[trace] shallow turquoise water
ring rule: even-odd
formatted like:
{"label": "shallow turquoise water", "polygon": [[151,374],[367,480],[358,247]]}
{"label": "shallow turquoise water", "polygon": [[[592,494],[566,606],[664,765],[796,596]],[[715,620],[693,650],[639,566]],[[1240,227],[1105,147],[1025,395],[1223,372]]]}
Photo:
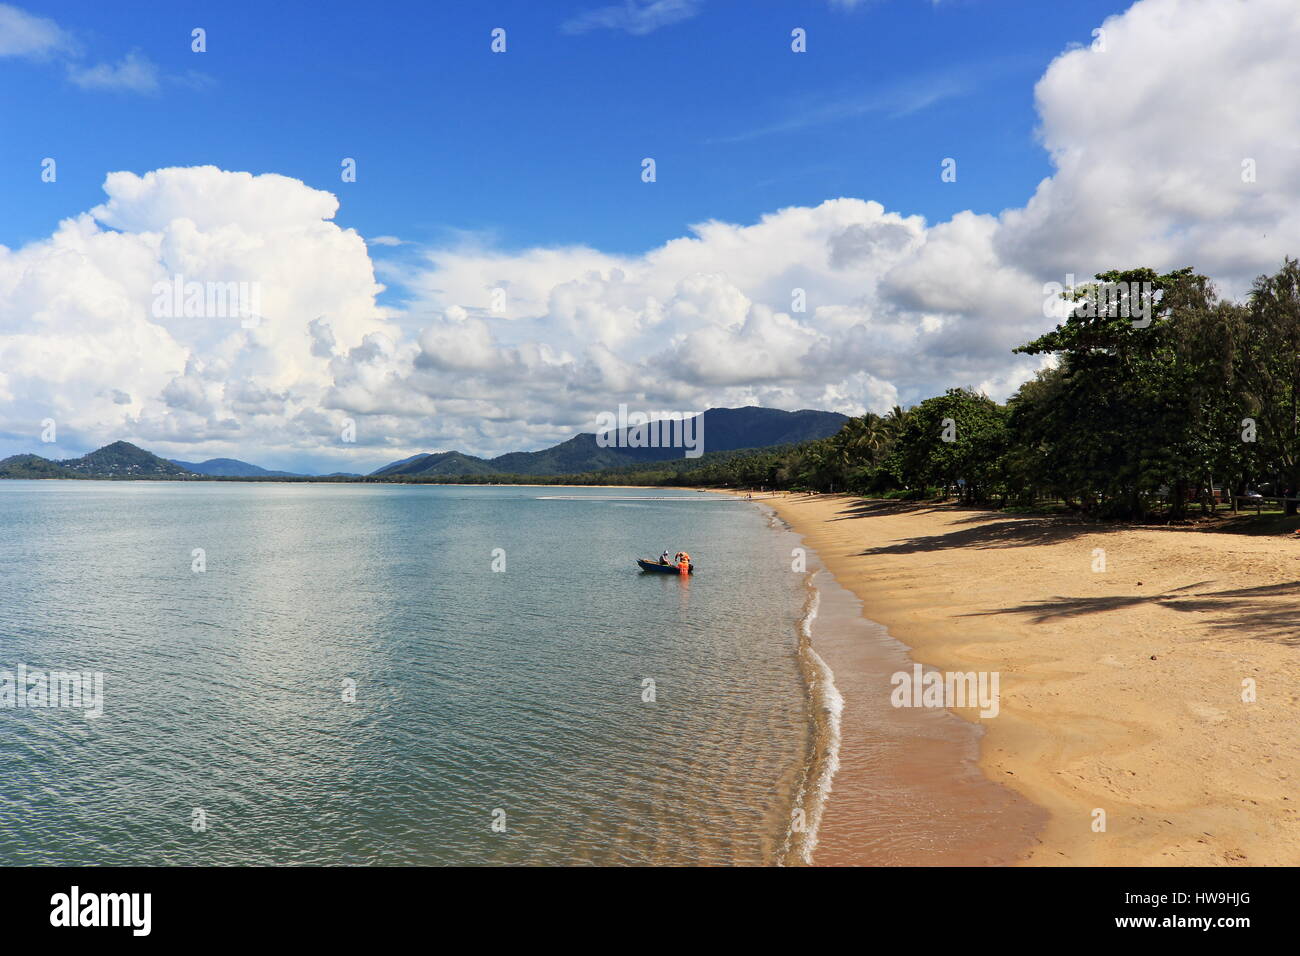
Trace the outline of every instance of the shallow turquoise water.
{"label": "shallow turquoise water", "polygon": [[[139,482],[0,482],[0,669],[35,668],[104,672],[104,717],[88,721],[78,710],[0,708],[0,864],[777,863],[811,754],[809,707],[797,651],[803,579],[789,569],[792,538],[744,501],[687,492],[596,489]],[[690,580],[638,573],[633,558],[689,550],[699,573]],[[192,571],[194,548],[205,550],[206,572]],[[505,549],[505,572],[491,570],[495,548]],[[644,680],[654,680],[656,701],[643,702]],[[344,701],[344,680],[355,681],[355,702]],[[206,829],[194,832],[195,809],[202,810]]]}

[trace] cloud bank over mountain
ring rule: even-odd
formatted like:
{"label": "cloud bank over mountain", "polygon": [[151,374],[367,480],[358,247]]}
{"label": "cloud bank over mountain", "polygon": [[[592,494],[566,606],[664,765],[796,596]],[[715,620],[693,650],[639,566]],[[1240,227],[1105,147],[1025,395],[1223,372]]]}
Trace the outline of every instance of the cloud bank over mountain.
{"label": "cloud bank over mountain", "polygon": [[[579,246],[505,252],[466,240],[387,267],[402,287],[401,307],[382,305],[372,257],[400,240],[362,236],[333,222],[339,199],[291,178],[194,167],[107,175],[104,203],[59,225],[49,238],[0,253],[0,448],[68,456],[119,438],[190,460],[233,453],[278,465],[346,466],[453,447],[483,455],[553,442],[593,426],[597,414],[623,403],[652,411],[752,404],[858,413],[910,402],[955,385],[972,385],[1002,399],[1038,365],[1008,350],[1045,329],[1043,285],[1113,267],[1198,268],[1234,295],[1300,247],[1300,120],[1291,104],[1300,78],[1300,7],[1289,0],[1146,0],[1102,24],[1097,45],[1064,51],[1035,87],[1042,139],[1056,170],[1000,216],[963,212],[934,225],[866,198],[833,198],[816,206],[781,208],[748,225],[709,221],[640,256],[615,255]],[[159,313],[157,286],[179,277],[203,283],[256,283],[260,319]],[[44,419],[58,424],[57,451],[37,445]],[[348,419],[355,422],[355,444],[342,439]]]}

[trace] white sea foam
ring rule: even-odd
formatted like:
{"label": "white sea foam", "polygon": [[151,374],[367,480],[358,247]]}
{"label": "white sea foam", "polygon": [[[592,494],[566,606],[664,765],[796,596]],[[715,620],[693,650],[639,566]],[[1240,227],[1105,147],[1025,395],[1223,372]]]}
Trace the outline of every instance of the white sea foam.
{"label": "white sea foam", "polygon": [[807,584],[810,592],[799,627],[799,656],[808,686],[814,721],[814,742],[812,760],[796,804],[804,813],[804,828],[802,833],[789,832],[786,845],[792,848],[796,859],[805,864],[812,864],[822,818],[832,787],[833,779],[838,769],[844,700],[834,683],[834,673],[812,646],[812,627],[820,606],[821,592],[816,588],[814,572],[808,575]]}

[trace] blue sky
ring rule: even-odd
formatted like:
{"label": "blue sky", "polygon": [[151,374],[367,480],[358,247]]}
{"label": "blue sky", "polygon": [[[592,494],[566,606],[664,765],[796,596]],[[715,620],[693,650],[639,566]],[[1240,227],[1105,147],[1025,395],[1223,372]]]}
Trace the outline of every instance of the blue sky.
{"label": "blue sky", "polygon": [[[1002,401],[1041,366],[1013,349],[1056,324],[1045,289],[1113,268],[1195,266],[1235,295],[1300,247],[1300,118],[1292,100],[1300,79],[1300,5],[1291,0],[1151,0],[1051,3],[1034,0],[589,0],[450,3],[0,2],[0,384],[0,455],[37,450],[63,458],[121,439],[185,461],[231,456],[290,471],[364,471],[413,454],[454,449],[485,456],[544,447],[586,430],[617,408],[680,413],[750,404],[863,414],[968,385]],[[262,324],[159,310],[154,285],[179,280],[256,286]],[[492,29],[506,29],[506,53],[490,52]],[[807,53],[791,52],[792,29],[806,30]],[[205,29],[207,52],[191,52],[193,28]],[[57,161],[57,182],[41,182],[44,158]],[[940,180],[943,159],[957,160],[956,182]],[[357,182],[341,180],[342,159],[356,160]],[[642,182],[642,158],[656,160],[656,182]],[[43,442],[43,422],[58,422],[57,443]]]}
{"label": "blue sky", "polygon": [[[601,2],[172,3],[75,1],[23,5],[25,11],[54,19],[77,40],[82,62],[119,62],[134,51],[158,67],[158,91],[83,89],[66,80],[60,61],[0,60],[0,175],[9,186],[0,195],[0,242],[12,246],[48,234],[57,220],[99,203],[105,172],[212,163],[225,169],[280,173],[336,193],[343,203],[336,221],[361,231],[435,244],[455,231],[483,232],[505,248],[582,242],[611,252],[638,252],[682,234],[686,225],[712,218],[744,223],[774,209],[844,195],[874,198],[890,209],[941,220],[959,209],[993,212],[1021,202],[1050,166],[1034,139],[1033,83],[1055,55],[1123,5],[1106,1],[1043,5],[990,0],[881,0],[846,9],[829,3],[700,1],[693,16],[638,36],[614,27],[574,32],[574,23]],[[40,182],[35,172],[45,155],[59,160],[58,188]],[[940,184],[937,163],[949,155],[960,159],[959,182]],[[639,163],[647,155],[659,164],[656,189],[643,188]],[[792,55],[789,32],[795,25],[808,30],[808,54]],[[507,54],[489,53],[489,30],[507,29]],[[340,183],[341,158],[358,160],[357,183]],[[190,29],[207,29],[208,52],[190,52]]]}

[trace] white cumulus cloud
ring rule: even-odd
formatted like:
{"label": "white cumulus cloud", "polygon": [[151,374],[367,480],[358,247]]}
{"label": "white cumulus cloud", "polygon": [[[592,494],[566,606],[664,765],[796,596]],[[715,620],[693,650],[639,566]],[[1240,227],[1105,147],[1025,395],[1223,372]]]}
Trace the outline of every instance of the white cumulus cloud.
{"label": "white cumulus cloud", "polygon": [[[64,221],[50,238],[13,250],[0,247],[0,431],[23,450],[32,450],[43,419],[55,420],[60,444],[43,452],[71,454],[120,437],[175,454],[229,441],[256,448],[313,453],[336,442],[342,414],[324,406],[335,352],[360,347],[369,335],[396,333],[375,300],[380,290],[361,236],[330,221],[338,205],[334,197],[282,176],[255,176],[202,167],[162,169],[147,174],[113,173],[105,181],[106,202],[87,213]],[[254,290],[260,311],[250,326],[235,313],[188,315],[161,292],[177,282]]]}
{"label": "white cumulus cloud", "polygon": [[[13,451],[34,450],[42,419],[55,418],[70,451],[122,437],[188,460],[207,454],[238,455],[280,467],[307,460],[343,469],[448,447],[483,454],[544,445],[593,427],[598,414],[623,404],[652,411],[746,404],[878,411],[964,384],[1003,398],[1039,364],[1009,351],[1054,324],[1044,316],[1044,284],[1115,267],[1198,268],[1235,294],[1300,248],[1300,121],[1292,102],[1300,81],[1300,5],[1290,0],[1144,0],[1102,24],[1104,45],[1068,49],[1052,62],[1035,88],[1043,144],[1055,165],[1052,175],[1026,191],[1025,205],[993,215],[964,211],[936,224],[860,197],[778,209],[749,224],[708,221],[638,256],[572,245],[503,252],[472,238],[409,254],[393,269],[404,289],[402,308],[383,308],[365,239],[333,222],[338,199],[290,178],[197,168],[109,174],[104,203],[62,223],[48,239],[0,253],[0,433]],[[155,314],[153,287],[179,274],[197,281],[256,282],[261,323]],[[340,448],[338,428],[345,417],[357,422],[357,446]]]}

